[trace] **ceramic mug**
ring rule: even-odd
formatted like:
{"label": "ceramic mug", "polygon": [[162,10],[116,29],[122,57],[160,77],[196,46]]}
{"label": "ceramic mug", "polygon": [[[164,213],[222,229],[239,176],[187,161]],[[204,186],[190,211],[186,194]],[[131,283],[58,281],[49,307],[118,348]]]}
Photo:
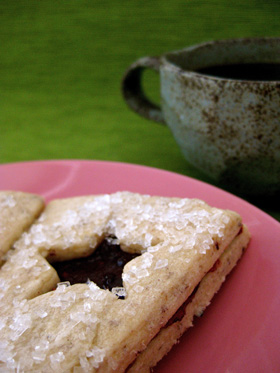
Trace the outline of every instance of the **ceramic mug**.
{"label": "ceramic mug", "polygon": [[[144,117],[167,125],[172,132],[184,156],[190,163],[210,176],[221,185],[245,195],[273,195],[280,191],[280,38],[247,38],[239,39],[213,41],[167,53],[160,57],[144,57],[132,64],[124,75],[122,86],[123,95],[129,107]],[[149,100],[144,92],[142,82],[142,71],[150,68],[160,73],[161,106],[159,106]]]}

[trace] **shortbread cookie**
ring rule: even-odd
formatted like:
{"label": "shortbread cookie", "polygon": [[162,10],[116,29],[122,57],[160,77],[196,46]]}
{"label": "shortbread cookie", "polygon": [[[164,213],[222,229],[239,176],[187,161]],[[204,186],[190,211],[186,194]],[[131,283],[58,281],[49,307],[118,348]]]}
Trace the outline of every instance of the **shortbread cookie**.
{"label": "shortbread cookie", "polygon": [[5,254],[11,247],[15,240],[19,238],[23,231],[27,229],[38,216],[44,207],[44,203],[42,198],[36,195],[21,192],[5,191],[0,191],[0,264],[1,266]]}
{"label": "shortbread cookie", "polygon": [[[157,197],[123,192],[119,192],[111,195],[88,196],[57,200],[50,202],[38,220],[15,243],[0,271],[0,292],[1,301],[0,312],[0,366],[4,371],[37,372],[120,372],[129,371],[142,372],[149,371],[170,349],[192,322],[194,315],[201,315],[227,275],[235,265],[249,243],[249,234],[239,215],[233,212],[210,207],[201,200]],[[109,286],[102,289],[89,279],[84,283],[71,284],[64,278],[62,283],[54,267],[60,262],[94,255],[105,240],[119,246],[122,250],[133,255],[133,259],[124,265],[121,286]]]}

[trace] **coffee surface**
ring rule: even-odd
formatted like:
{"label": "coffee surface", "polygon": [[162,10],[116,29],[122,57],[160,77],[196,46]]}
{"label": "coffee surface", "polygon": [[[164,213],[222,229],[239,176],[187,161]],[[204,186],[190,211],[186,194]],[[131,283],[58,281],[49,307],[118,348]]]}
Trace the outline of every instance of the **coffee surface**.
{"label": "coffee surface", "polygon": [[196,72],[206,75],[213,76],[221,78],[229,79],[259,81],[280,81],[280,63],[251,63],[249,64],[239,64],[221,65],[211,66],[196,70]]}
{"label": "coffee surface", "polygon": [[110,290],[114,287],[122,287],[122,274],[124,265],[140,254],[133,254],[122,251],[118,244],[111,243],[115,241],[105,239],[91,255],[87,257],[75,259],[67,261],[51,263],[52,265],[57,272],[61,282],[69,281],[71,285],[78,283],[84,283],[88,280],[92,281],[101,288]]}

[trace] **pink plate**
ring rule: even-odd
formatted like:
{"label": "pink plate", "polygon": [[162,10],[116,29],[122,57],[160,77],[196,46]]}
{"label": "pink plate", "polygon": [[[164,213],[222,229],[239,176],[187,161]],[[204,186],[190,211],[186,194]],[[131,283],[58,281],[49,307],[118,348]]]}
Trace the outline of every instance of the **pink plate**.
{"label": "pink plate", "polygon": [[180,341],[156,368],[156,372],[166,373],[175,372],[239,372],[280,372],[280,224],[270,216],[243,200],[226,192],[205,183],[180,175],[162,170],[129,164],[95,161],[67,161],[46,161],[6,164],[0,166],[0,190],[11,189],[41,194],[47,201],[56,198],[90,194],[107,193],[124,190],[155,195],[199,198],[216,207],[232,209],[240,213],[252,234],[252,239],[249,247],[240,263],[228,278],[221,290],[215,297],[203,317],[195,321],[195,327],[186,332]]}

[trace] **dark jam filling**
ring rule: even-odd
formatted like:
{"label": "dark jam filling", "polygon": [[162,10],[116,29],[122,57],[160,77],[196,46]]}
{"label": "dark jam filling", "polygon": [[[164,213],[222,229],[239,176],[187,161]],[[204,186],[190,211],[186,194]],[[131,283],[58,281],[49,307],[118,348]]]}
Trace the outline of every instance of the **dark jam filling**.
{"label": "dark jam filling", "polygon": [[198,284],[187,299],[178,309],[175,313],[168,321],[163,328],[166,328],[175,323],[182,320],[185,315],[187,306],[193,299],[198,289],[199,285],[200,284]]}
{"label": "dark jam filling", "polygon": [[[194,289],[190,295],[187,299],[178,309],[173,316],[172,316],[164,327],[165,328],[166,328],[174,323],[182,320],[186,313],[186,309],[189,304],[193,299],[199,287],[200,283],[194,288]],[[219,258],[218,258],[212,267],[207,273],[214,272],[218,269],[221,264],[221,262]]]}
{"label": "dark jam filling", "polygon": [[57,272],[61,282],[69,281],[71,285],[79,283],[85,283],[89,280],[92,281],[102,289],[108,289],[110,290],[114,287],[123,287],[122,278],[123,266],[138,255],[140,254],[133,254],[122,251],[120,245],[112,243],[112,239],[105,239],[91,255],[87,257],[75,259],[67,261],[51,263],[52,265]]}

